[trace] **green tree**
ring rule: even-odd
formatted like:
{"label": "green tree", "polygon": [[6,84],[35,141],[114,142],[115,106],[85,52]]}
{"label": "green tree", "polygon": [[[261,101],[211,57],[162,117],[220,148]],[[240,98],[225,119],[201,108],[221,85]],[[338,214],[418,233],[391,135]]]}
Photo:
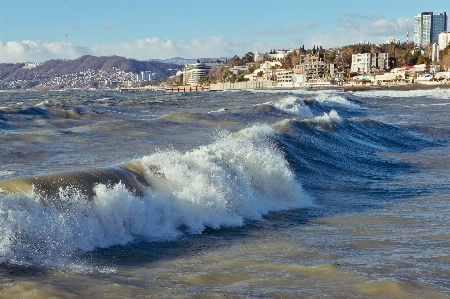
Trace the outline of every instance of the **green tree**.
{"label": "green tree", "polygon": [[247,52],[249,53],[246,53],[242,59],[243,62],[246,63],[252,63],[254,60],[254,54],[251,52]]}

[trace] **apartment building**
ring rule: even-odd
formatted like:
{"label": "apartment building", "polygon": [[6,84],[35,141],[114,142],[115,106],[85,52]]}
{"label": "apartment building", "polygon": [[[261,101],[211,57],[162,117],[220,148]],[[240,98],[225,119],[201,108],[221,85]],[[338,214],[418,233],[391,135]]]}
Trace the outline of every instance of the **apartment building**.
{"label": "apartment building", "polygon": [[274,73],[277,82],[285,83],[289,82],[293,82],[293,80],[292,76],[293,72],[291,70],[279,69],[277,70],[275,70]]}
{"label": "apartment building", "polygon": [[334,65],[330,65],[326,64],[324,58],[324,54],[308,54],[300,56],[300,64],[295,66],[293,71],[296,82],[307,82],[310,80],[314,80],[323,78],[328,79],[334,76]]}
{"label": "apartment building", "polygon": [[136,76],[138,82],[145,81],[149,81],[157,79],[157,74],[149,71],[141,71],[141,73]]}
{"label": "apartment building", "polygon": [[351,72],[362,74],[366,74],[370,73],[374,70],[387,70],[389,67],[388,53],[364,53],[362,54],[353,54],[352,59]]}

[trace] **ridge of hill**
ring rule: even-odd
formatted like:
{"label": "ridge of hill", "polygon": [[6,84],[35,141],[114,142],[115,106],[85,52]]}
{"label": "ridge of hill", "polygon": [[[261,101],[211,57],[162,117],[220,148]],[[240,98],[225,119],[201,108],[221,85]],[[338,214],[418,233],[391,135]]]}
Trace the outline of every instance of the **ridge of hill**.
{"label": "ridge of hill", "polygon": [[[49,60],[39,64],[30,65],[25,63],[4,63],[0,64],[0,89],[18,89],[34,87],[53,78],[72,77],[77,77],[76,74],[83,74],[89,72],[93,74],[91,80],[95,81],[95,74],[99,72],[103,74],[108,74],[127,73],[129,77],[142,71],[148,71],[155,74],[159,78],[167,77],[175,74],[177,70],[181,69],[182,65],[165,63],[157,61],[140,61],[119,56],[107,56],[99,57],[86,55],[74,60]],[[101,77],[101,80],[108,80],[108,75]]]}

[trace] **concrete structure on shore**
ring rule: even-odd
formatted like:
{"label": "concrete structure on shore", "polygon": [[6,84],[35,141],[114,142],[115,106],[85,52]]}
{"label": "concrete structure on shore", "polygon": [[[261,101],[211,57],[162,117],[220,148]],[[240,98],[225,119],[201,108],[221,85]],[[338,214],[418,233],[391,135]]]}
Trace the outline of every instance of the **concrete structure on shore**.
{"label": "concrete structure on shore", "polygon": [[257,89],[272,89],[277,87],[278,83],[277,82],[269,81],[254,81],[252,82],[243,82],[229,83],[231,82],[224,83],[210,84],[210,90],[213,91],[240,90]]}

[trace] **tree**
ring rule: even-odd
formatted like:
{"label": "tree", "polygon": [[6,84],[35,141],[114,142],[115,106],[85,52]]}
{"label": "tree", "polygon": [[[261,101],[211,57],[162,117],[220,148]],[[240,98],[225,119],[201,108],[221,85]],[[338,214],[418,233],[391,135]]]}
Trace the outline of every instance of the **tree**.
{"label": "tree", "polygon": [[442,51],[440,60],[440,64],[441,70],[448,71],[450,71],[450,44]]}
{"label": "tree", "polygon": [[246,53],[242,59],[243,62],[246,63],[252,63],[254,60],[254,54],[251,52],[247,52],[249,53]]}

